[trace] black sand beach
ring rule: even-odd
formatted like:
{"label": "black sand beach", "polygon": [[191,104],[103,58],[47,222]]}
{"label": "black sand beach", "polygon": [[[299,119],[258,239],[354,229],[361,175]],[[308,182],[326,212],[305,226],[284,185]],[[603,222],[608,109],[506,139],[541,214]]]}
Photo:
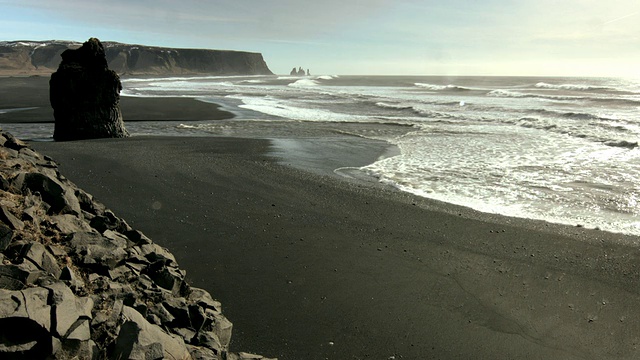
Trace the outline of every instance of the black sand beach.
{"label": "black sand beach", "polygon": [[[429,201],[379,186],[340,179],[329,171],[337,164],[327,164],[325,175],[281,165],[270,154],[270,141],[227,138],[141,138],[33,144],[36,149],[57,159],[64,174],[159,243],[171,249],[195,286],[206,288],[223,303],[225,312],[235,326],[232,347],[286,359],[570,359],[637,358],[639,336],[638,247],[625,245],[638,239],[598,231],[481,214]],[[345,137],[361,150],[358,156],[345,156],[343,165],[358,166],[372,161],[383,149],[379,143],[362,144],[364,140]],[[317,153],[318,160],[338,155]]]}
{"label": "black sand beach", "polygon": [[[0,77],[0,123],[33,123],[54,122],[53,113],[49,100],[49,76],[32,76],[28,77]],[[150,120],[157,121],[169,120],[174,121],[216,120],[233,118],[233,114],[222,110],[217,104],[208,103],[189,98],[180,97],[152,98],[133,97],[121,96],[120,101],[120,106],[126,121],[146,121]],[[2,113],[2,109],[15,109],[17,108],[25,110]]]}
{"label": "black sand beach", "polygon": [[[383,143],[327,132],[327,136],[290,138],[306,146],[287,148],[281,141],[235,138],[153,137],[56,143],[34,141],[33,148],[55,158],[66,176],[175,255],[193,285],[207,289],[223,303],[225,315],[235,324],[231,350],[251,351],[285,360],[316,359],[629,359],[639,358],[640,328],[639,263],[638,239],[594,230],[489,215],[412,196],[377,184],[342,178],[332,172],[337,167],[367,165],[389,149]],[[17,107],[42,101],[38,91],[11,92],[2,101]],[[151,115],[170,119],[176,115],[174,102],[142,103],[132,112],[147,113],[151,107],[167,104]],[[193,100],[181,99],[194,120],[213,119],[218,106],[188,107]]]}

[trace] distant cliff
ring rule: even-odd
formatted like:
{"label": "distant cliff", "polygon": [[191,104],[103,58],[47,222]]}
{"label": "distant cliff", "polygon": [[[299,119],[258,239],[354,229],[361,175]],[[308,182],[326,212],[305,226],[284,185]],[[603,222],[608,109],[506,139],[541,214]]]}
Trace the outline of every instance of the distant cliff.
{"label": "distant cliff", "polygon": [[[269,69],[261,54],[248,52],[219,50],[168,48],[125,44],[113,42],[103,42],[109,67],[120,75],[193,75],[200,74],[223,75],[269,75],[273,74]],[[54,40],[52,41],[0,41],[0,75],[44,75],[52,73],[56,70],[61,60],[60,54],[65,50],[78,48],[83,44],[76,42]]]}

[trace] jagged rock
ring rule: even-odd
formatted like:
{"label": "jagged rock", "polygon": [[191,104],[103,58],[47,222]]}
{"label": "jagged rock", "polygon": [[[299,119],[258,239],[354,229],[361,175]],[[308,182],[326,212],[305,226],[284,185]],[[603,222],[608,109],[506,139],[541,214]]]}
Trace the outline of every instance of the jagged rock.
{"label": "jagged rock", "polygon": [[151,262],[163,261],[164,263],[169,264],[176,263],[176,260],[173,254],[172,254],[165,248],[153,243],[148,244],[144,244],[138,247],[139,249],[139,253],[146,258]]}
{"label": "jagged rock", "polygon": [[193,360],[219,360],[220,358],[213,350],[203,347],[191,345],[187,345],[187,347]]}
{"label": "jagged rock", "polygon": [[83,288],[85,285],[81,278],[78,277],[74,270],[68,266],[62,267],[61,273],[58,279],[65,282],[72,290],[77,289]]}
{"label": "jagged rock", "polygon": [[108,270],[108,275],[111,280],[116,280],[121,278],[126,279],[133,275],[132,272],[131,268],[125,265],[122,265],[117,267],[113,269]]}
{"label": "jagged rock", "polygon": [[146,268],[147,275],[153,280],[155,284],[177,296],[186,292],[184,280],[185,276],[185,271],[170,267],[165,266],[162,261],[157,261]]}
{"label": "jagged rock", "polygon": [[205,309],[196,304],[191,304],[188,308],[190,321],[193,329],[197,332],[201,331],[204,328],[212,323],[212,320],[207,315]]}
{"label": "jagged rock", "polygon": [[61,282],[58,282],[45,287],[51,291],[52,307],[54,308],[52,313],[55,317],[55,329],[51,330],[58,338],[68,338],[73,334],[73,339],[84,341],[90,339],[90,334],[88,325],[92,317],[91,312],[93,305],[93,300],[88,297],[76,297],[68,286]]}
{"label": "jagged rock", "polygon": [[208,292],[204,290],[199,288],[191,287],[191,290],[187,298],[189,302],[193,302],[204,308],[212,310],[220,314],[222,310],[221,302],[214,300]]}
{"label": "jagged rock", "polygon": [[80,189],[75,189],[75,195],[79,202],[80,206],[82,210],[93,215],[99,215],[104,213],[107,209],[101,204],[96,202],[91,195]]}
{"label": "jagged rock", "polygon": [[13,230],[23,230],[24,228],[24,223],[12,214],[6,207],[2,206],[0,206],[0,221],[4,222],[5,224],[10,226]]}
{"label": "jagged rock", "polygon": [[4,147],[18,151],[28,146],[26,143],[14,137],[12,134],[8,133],[3,133],[2,135],[6,140],[3,145]]}
{"label": "jagged rock", "polygon": [[[58,173],[56,164],[0,132],[0,157],[4,159],[0,177],[9,180],[2,186],[11,192],[0,191],[0,322],[0,359],[46,358],[55,359],[160,358],[241,359],[240,355],[227,353],[233,325],[221,314],[221,305],[204,289],[190,288],[185,280],[186,272],[180,269],[173,254],[130,226]],[[9,142],[18,150],[1,147]]]}
{"label": "jagged rock", "polygon": [[103,233],[108,230],[116,231],[122,233],[132,230],[128,224],[121,219],[120,219],[114,215],[112,211],[107,210],[101,215],[97,215],[90,221],[90,225],[101,233]]}
{"label": "jagged rock", "polygon": [[128,255],[124,249],[127,245],[125,241],[120,242],[109,239],[99,234],[88,232],[78,232],[73,234],[69,243],[72,248],[74,253],[80,258],[80,262],[84,265],[98,270],[107,269],[113,269]]}
{"label": "jagged rock", "polygon": [[156,304],[149,309],[149,316],[153,316],[156,318],[153,322],[158,325],[169,324],[173,323],[175,321],[175,317],[168,311],[166,307],[161,304]]}
{"label": "jagged rock", "polygon": [[22,241],[22,242],[13,243],[6,251],[14,256],[14,258],[21,258],[30,262],[36,266],[38,270],[40,270],[52,275],[53,277],[57,278],[61,275],[61,270],[56,260],[51,253],[48,252],[45,246],[37,242],[26,242]]}
{"label": "jagged rock", "polygon": [[11,291],[0,289],[0,359],[37,359],[44,358],[53,353],[53,341],[50,333],[51,325],[51,308],[48,304],[49,290],[42,288],[31,288],[20,291]]}
{"label": "jagged rock", "polygon": [[197,341],[197,345],[204,346],[208,348],[213,350],[217,354],[221,354],[223,350],[225,350],[218,337],[214,332],[210,331],[200,331],[196,336]]}
{"label": "jagged rock", "polygon": [[192,327],[190,314],[189,312],[189,308],[184,298],[175,298],[173,297],[166,300],[161,305],[172,315],[174,319],[171,323],[172,326],[179,327],[185,327],[187,328]]}
{"label": "jagged rock", "polygon": [[44,272],[36,268],[33,264],[29,263],[27,264],[23,263],[18,265],[0,265],[0,289],[17,290],[21,290],[30,285],[34,284],[40,277],[45,276]]}
{"label": "jagged rock", "polygon": [[50,218],[53,224],[61,233],[66,234],[71,234],[77,232],[91,232],[91,227],[87,223],[80,218],[76,216],[68,214],[52,216]]}
{"label": "jagged rock", "polygon": [[21,173],[13,180],[13,185],[24,193],[28,191],[32,193],[38,192],[42,196],[42,200],[50,206],[50,212],[57,214],[62,213],[81,214],[80,204],[72,192],[66,190],[68,189],[57,179],[41,173],[33,172],[31,173]]}
{"label": "jagged rock", "polygon": [[0,251],[4,251],[9,245],[10,244],[13,237],[13,231],[10,227],[5,224],[1,222],[0,223]]}
{"label": "jagged rock", "polygon": [[54,111],[55,124],[54,139],[58,141],[99,138],[119,138],[128,136],[119,106],[119,96],[122,86],[118,75],[113,71],[108,69],[104,48],[101,42],[95,38],[91,38],[77,50],[68,49],[61,54],[62,60],[56,72],[51,75],[50,86],[50,101]]}
{"label": "jagged rock", "polygon": [[184,341],[188,344],[192,342],[196,334],[196,332],[188,328],[174,328],[173,331],[176,334],[182,337]]}
{"label": "jagged rock", "polygon": [[0,175],[0,190],[7,191],[9,191],[10,187],[10,183],[8,181],[4,176]]}
{"label": "jagged rock", "polygon": [[125,322],[120,326],[120,331],[116,340],[113,358],[130,359],[160,359],[164,358],[173,359],[189,359],[190,355],[182,338],[165,333],[161,328],[156,325],[151,324],[134,309],[130,307],[124,306],[122,313]]}
{"label": "jagged rock", "polygon": [[270,360],[260,355],[243,352],[241,352],[236,355],[230,356],[229,355],[228,360]]}
{"label": "jagged rock", "polygon": [[214,328],[220,342],[224,349],[228,349],[231,339],[232,333],[232,329],[233,325],[227,318],[220,314],[214,315],[215,319]]}
{"label": "jagged rock", "polygon": [[112,298],[119,299],[117,300],[122,300],[124,305],[128,306],[132,306],[135,302],[136,298],[136,294],[134,290],[131,285],[114,282],[109,282],[109,290],[108,295]]}
{"label": "jagged rock", "polygon": [[150,244],[153,242],[141,232],[137,230],[130,230],[132,231],[127,231],[123,233],[126,237],[137,245],[141,245]]}

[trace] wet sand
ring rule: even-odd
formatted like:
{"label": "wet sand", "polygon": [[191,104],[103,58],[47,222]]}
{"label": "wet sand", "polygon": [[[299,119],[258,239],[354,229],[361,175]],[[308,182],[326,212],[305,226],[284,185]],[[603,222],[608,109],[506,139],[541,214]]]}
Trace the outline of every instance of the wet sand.
{"label": "wet sand", "polygon": [[34,148],[59,160],[63,174],[96,197],[132,225],[172,251],[194,285],[205,288],[223,303],[223,312],[234,324],[232,348],[287,359],[585,359],[638,358],[640,338],[639,253],[636,238],[579,228],[485,214],[416,197],[377,184],[342,178],[331,170],[343,166],[360,166],[371,162],[388,149],[383,143],[345,136],[340,146],[324,146],[321,138],[314,140],[304,160],[267,140],[234,138],[140,137],[118,140],[97,140],[60,143],[33,143]]}

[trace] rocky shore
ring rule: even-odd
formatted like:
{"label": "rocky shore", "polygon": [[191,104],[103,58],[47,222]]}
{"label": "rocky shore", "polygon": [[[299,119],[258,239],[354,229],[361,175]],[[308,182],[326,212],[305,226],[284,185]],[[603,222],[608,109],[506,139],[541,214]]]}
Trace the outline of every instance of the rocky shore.
{"label": "rocky shore", "polygon": [[185,283],[185,271],[180,269],[172,253],[153,242],[141,232],[131,228],[127,223],[61,175],[56,164],[51,158],[41,155],[7,132],[0,132],[0,289],[0,358],[105,359],[265,359],[259,355],[229,352],[232,324],[222,313],[221,304],[206,291]]}

